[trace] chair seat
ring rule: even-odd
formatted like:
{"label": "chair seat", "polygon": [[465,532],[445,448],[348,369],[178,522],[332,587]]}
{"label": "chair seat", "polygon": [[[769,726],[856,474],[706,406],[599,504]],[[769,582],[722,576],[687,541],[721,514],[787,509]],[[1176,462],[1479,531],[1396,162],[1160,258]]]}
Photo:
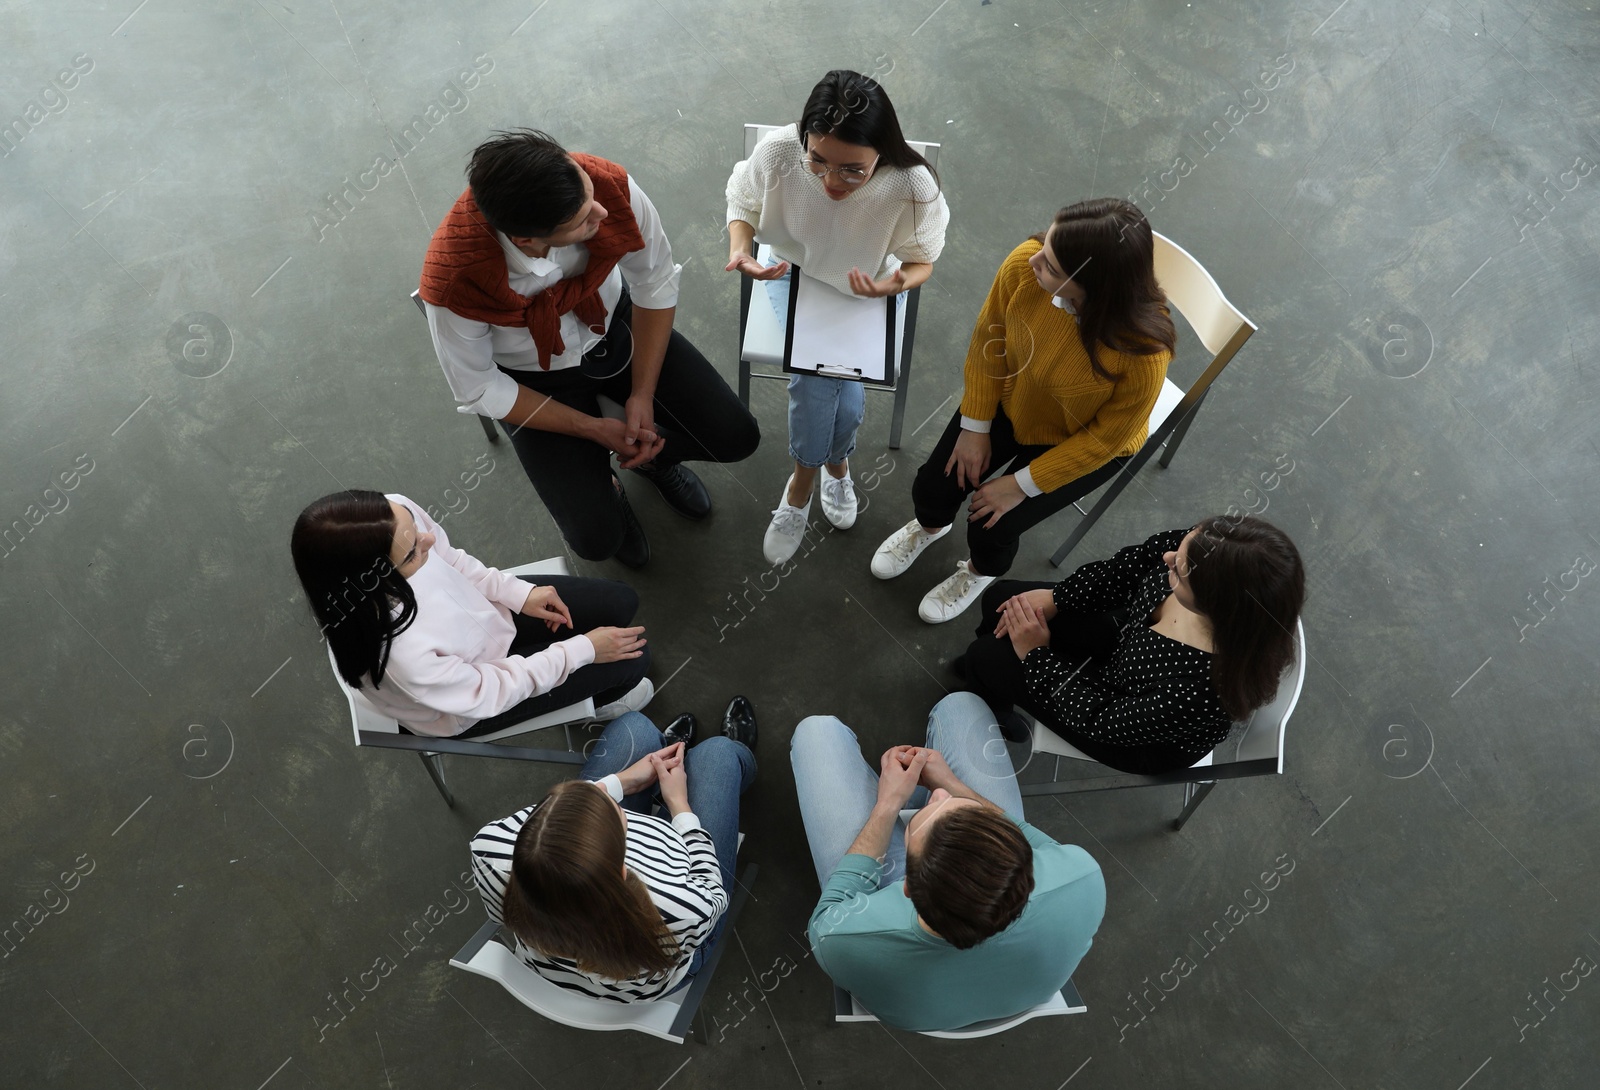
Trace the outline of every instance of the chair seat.
{"label": "chair seat", "polygon": [[[1088,1009],[1070,978],[1066,985],[1047,1000],[1013,1016],[977,1022],[957,1029],[942,1031],[917,1031],[924,1036],[956,1040],[980,1038],[1004,1032],[1039,1017],[1085,1013]],[[878,1021],[877,1017],[861,1004],[855,996],[836,988],[836,996],[849,996],[849,1011],[835,1014],[835,1021],[839,1023]]]}
{"label": "chair seat", "polygon": [[[752,281],[748,315],[741,348],[742,359],[750,363],[781,367],[784,359],[785,333],[768,296],[768,281]],[[898,308],[896,358],[898,363],[903,349],[905,310],[903,306]],[[765,244],[758,244],[756,260],[765,265],[772,255],[771,248]]]}
{"label": "chair seat", "polygon": [[1184,391],[1169,379],[1164,379],[1163,387],[1149,417],[1148,430],[1153,435],[1183,399]]}
{"label": "chair seat", "polygon": [[[1033,751],[1047,754],[1096,763],[1095,759],[1070,744],[1026,712],[1018,710],[1031,727]],[[1209,752],[1189,767],[1203,767],[1213,764],[1213,753]]]}

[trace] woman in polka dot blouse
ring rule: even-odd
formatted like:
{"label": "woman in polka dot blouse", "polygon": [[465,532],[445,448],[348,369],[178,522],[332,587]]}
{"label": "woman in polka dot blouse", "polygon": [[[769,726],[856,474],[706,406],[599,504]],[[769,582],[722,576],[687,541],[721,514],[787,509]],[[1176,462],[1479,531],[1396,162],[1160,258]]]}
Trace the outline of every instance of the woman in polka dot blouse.
{"label": "woman in polka dot blouse", "polygon": [[952,666],[991,707],[1008,741],[1026,741],[1026,726],[1012,708],[1019,703],[1062,738],[1096,760],[1123,771],[1151,774],[1189,767],[1226,738],[1232,723],[1274,698],[1280,676],[1293,657],[1295,625],[1303,603],[1305,578],[1299,553],[1285,533],[1259,518],[1213,516],[1193,527],[1159,533],[1104,560],[1083,565],[1060,583],[1002,581],[987,590],[976,640]]}

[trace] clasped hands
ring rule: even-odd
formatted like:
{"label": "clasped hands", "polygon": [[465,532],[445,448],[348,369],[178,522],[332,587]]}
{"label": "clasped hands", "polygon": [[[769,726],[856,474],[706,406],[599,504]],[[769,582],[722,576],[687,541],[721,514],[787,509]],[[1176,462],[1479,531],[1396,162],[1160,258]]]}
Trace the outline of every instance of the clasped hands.
{"label": "clasped hands", "polygon": [[645,755],[617,774],[625,796],[636,794],[658,783],[662,799],[673,816],[689,811],[686,769],[684,764],[685,744],[680,742]]}
{"label": "clasped hands", "polygon": [[619,455],[618,463],[621,468],[632,469],[645,465],[659,454],[665,442],[656,429],[653,418],[654,404],[653,395],[636,394],[628,398],[624,406],[625,419],[619,420],[608,417],[597,417],[594,424],[596,441]]}
{"label": "clasped hands", "polygon": [[962,786],[950,769],[942,753],[936,749],[906,745],[886,749],[880,760],[880,774],[878,782],[877,809],[898,815],[919,785],[931,791],[942,788],[953,793]]}
{"label": "clasped hands", "polygon": [[1038,588],[1014,596],[1002,604],[994,634],[996,638],[1010,638],[1013,648],[1019,659],[1025,658],[1030,651],[1049,644],[1051,636],[1048,623],[1058,613],[1051,588]]}

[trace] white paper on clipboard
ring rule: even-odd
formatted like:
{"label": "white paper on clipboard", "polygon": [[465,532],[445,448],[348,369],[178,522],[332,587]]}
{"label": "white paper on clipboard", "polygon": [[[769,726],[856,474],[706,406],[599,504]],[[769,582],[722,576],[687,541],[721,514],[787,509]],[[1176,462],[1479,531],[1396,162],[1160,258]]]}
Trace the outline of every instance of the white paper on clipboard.
{"label": "white paper on clipboard", "polygon": [[869,298],[843,294],[829,285],[797,272],[791,284],[791,306],[786,338],[785,371],[811,373],[886,385],[893,384],[895,297]]}

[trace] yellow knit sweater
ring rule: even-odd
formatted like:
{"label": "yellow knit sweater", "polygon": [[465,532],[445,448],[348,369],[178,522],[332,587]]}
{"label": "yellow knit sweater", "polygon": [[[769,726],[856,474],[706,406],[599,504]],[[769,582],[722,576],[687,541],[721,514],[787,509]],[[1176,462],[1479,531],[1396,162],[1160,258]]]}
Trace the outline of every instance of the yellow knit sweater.
{"label": "yellow knit sweater", "polygon": [[1171,354],[1133,355],[1098,346],[1100,366],[1121,378],[1114,384],[1096,375],[1081,341],[1076,317],[1052,304],[1027,262],[1042,246],[1030,239],[1015,248],[1001,265],[976,323],[965,364],[965,385],[960,414],[978,420],[993,420],[997,406],[1003,407],[1020,444],[1053,446],[1029,464],[1034,483],[1048,493],[1117,457],[1136,454],[1148,437],[1148,418],[1161,390]]}

